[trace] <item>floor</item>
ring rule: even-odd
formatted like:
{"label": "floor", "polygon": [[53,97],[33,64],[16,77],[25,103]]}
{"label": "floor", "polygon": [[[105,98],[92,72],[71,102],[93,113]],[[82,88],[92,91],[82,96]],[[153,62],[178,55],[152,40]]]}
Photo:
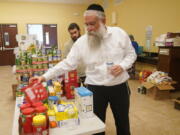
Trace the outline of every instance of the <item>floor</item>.
{"label": "floor", "polygon": [[[163,100],[159,101],[155,100],[145,95],[137,93],[137,87],[140,85],[138,80],[129,80],[129,84],[131,89],[131,96],[130,117],[131,131],[132,135],[180,135],[180,111],[174,109],[174,104],[172,100],[171,99],[167,100]],[[0,87],[1,85],[0,94],[1,98],[0,99],[0,135],[11,135],[11,131],[13,119],[14,107],[15,102],[12,97],[12,90],[11,85],[16,82],[15,75],[12,74],[12,68],[9,66],[1,66],[0,69]],[[107,111],[106,128],[106,135],[116,135],[113,117],[110,109],[109,107]],[[149,70],[153,70],[156,68],[155,66],[146,64],[142,66],[141,64],[137,63],[136,67],[138,72],[139,71],[145,69]],[[171,93],[173,98],[180,96],[180,92],[174,92],[176,93]]]}

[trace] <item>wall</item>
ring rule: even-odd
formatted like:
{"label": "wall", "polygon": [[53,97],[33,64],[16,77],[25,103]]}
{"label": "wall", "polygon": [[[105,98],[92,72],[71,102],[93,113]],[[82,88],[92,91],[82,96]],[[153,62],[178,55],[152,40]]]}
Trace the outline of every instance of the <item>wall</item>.
{"label": "wall", "polygon": [[[155,38],[159,36],[161,34],[169,32],[180,32],[180,0],[122,0],[122,2],[121,3],[116,5],[114,4],[114,0],[109,0],[108,3],[108,8],[106,9],[107,19],[107,24],[112,25],[111,20],[112,11],[113,13],[115,10],[117,17],[117,24],[114,26],[119,26],[126,30],[129,34],[133,34],[141,46],[145,46],[145,30],[146,26],[151,25],[152,25],[153,29],[153,34],[152,41],[154,42]],[[153,43],[152,43],[150,52],[157,52],[158,48],[153,45]]]}
{"label": "wall", "polygon": [[[0,2],[0,23],[14,23],[18,24],[18,33],[21,34],[26,34],[27,32],[27,24],[57,24],[58,26],[58,43],[61,48],[63,48],[63,44],[67,41],[69,37],[69,33],[67,32],[67,28],[70,23],[74,22],[78,23],[81,26],[82,34],[84,30],[83,25],[84,27],[83,18],[83,13],[87,7],[87,5],[68,4],[48,3],[44,3],[32,2],[34,3],[26,2]],[[74,15],[74,13],[78,13],[78,16]]]}

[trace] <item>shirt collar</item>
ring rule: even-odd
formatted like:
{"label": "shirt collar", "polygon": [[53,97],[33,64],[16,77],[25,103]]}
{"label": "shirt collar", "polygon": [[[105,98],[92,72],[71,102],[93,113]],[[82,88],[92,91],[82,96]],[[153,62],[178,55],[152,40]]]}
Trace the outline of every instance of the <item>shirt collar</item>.
{"label": "shirt collar", "polygon": [[112,34],[112,30],[111,32],[110,27],[106,26],[107,30],[104,36],[104,38],[110,37],[109,36]]}

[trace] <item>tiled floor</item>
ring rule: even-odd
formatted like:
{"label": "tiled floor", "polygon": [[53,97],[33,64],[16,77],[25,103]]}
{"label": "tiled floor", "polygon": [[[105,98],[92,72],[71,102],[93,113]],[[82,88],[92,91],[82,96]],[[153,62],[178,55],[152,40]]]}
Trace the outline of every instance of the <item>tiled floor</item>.
{"label": "tiled floor", "polygon": [[[174,105],[172,101],[173,100],[167,100],[159,101],[151,99],[151,98],[141,94],[137,93],[137,87],[140,85],[138,81],[132,80],[130,80],[129,83],[131,90],[131,98],[130,117],[131,131],[132,135],[180,135],[180,111],[174,109]],[[12,68],[8,66],[2,66],[0,69],[0,108],[1,106],[0,113],[0,135],[11,135],[11,131],[13,119],[14,107],[14,103],[15,103],[12,97],[12,92],[11,85],[16,82],[15,77],[11,72]],[[114,122],[111,110],[108,108],[107,112],[106,131],[106,135],[115,135],[115,129]],[[149,65],[142,66],[138,64],[137,67],[139,70],[146,69],[152,70],[156,67],[153,66],[149,66]],[[180,92],[172,93],[172,97],[177,97],[180,93]]]}

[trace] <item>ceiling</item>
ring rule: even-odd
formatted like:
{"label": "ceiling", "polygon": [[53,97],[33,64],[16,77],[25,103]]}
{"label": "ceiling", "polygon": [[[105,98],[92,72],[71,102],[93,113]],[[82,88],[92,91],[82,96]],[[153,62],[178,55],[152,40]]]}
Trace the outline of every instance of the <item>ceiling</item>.
{"label": "ceiling", "polygon": [[[42,2],[57,3],[62,3],[77,4],[87,4],[92,3],[96,0],[0,0],[1,1],[6,1],[13,2],[17,1],[26,2]],[[98,0],[101,1],[103,0]]]}

